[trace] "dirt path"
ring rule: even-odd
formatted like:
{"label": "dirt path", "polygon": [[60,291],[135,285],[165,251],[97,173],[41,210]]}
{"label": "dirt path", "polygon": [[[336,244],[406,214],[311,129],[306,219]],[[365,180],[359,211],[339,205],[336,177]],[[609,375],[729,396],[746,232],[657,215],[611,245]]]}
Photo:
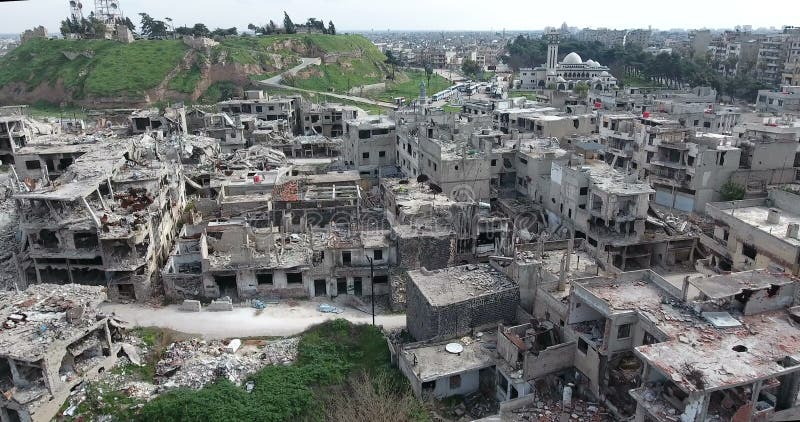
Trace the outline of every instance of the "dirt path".
{"label": "dirt path", "polygon": [[[178,305],[156,308],[135,304],[105,304],[100,308],[107,313],[114,312],[117,317],[136,326],[143,327],[152,326],[170,329],[185,333],[199,335],[208,339],[217,339],[235,337],[288,336],[301,333],[311,326],[332,319],[343,318],[355,323],[371,323],[371,315],[348,307],[342,314],[331,314],[319,312],[317,307],[320,302],[302,301],[291,307],[287,303],[269,304],[260,315],[256,315],[255,309],[242,307],[228,312],[213,312],[203,311],[198,313],[181,311]],[[405,327],[406,319],[404,314],[376,315],[376,324],[388,329]]]}
{"label": "dirt path", "polygon": [[311,65],[320,65],[322,61],[318,58],[302,58],[302,63],[294,67],[281,74],[265,80],[259,81],[260,84],[270,87],[289,90],[318,94],[351,101],[378,106],[391,109],[395,109],[399,108],[395,104],[381,101],[377,101],[362,97],[310,90],[284,85],[282,83],[284,73],[294,75],[305,68]]}

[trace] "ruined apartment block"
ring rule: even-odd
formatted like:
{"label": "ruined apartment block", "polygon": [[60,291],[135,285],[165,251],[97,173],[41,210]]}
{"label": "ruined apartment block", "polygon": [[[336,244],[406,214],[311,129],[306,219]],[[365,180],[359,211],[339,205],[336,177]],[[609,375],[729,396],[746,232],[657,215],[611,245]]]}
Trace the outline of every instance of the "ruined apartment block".
{"label": "ruined apartment block", "polygon": [[300,126],[300,116],[301,100],[300,96],[278,97],[270,97],[262,91],[245,91],[245,99],[234,99],[225,101],[218,103],[219,110],[231,116],[246,115],[253,115],[256,119],[269,122],[274,121],[286,121],[293,133],[299,134]]}
{"label": "ruined apartment block", "polygon": [[774,187],[766,198],[759,198],[736,201],[711,203],[706,206],[706,213],[713,221],[713,233],[701,234],[701,242],[713,253],[707,265],[720,271],[740,271],[759,268],[768,268],[789,272],[796,275],[800,274],[800,194]]}
{"label": "ruined apartment block", "polygon": [[226,220],[213,222],[199,221],[185,227],[162,273],[167,296],[173,299],[214,298],[228,296],[234,301],[253,298],[305,297],[350,295],[389,294],[389,268],[397,264],[394,244],[389,241],[389,224],[380,216],[363,209],[359,175],[349,172],[296,176],[286,175],[290,165],[278,168],[279,173],[261,181],[262,172],[256,173],[257,181],[247,177],[246,182],[229,181],[219,192],[215,203],[210,197],[196,204],[202,216],[214,216],[220,211]]}
{"label": "ruined apartment block", "polygon": [[[21,215],[20,224],[28,250],[30,265],[22,270],[29,283],[73,283],[108,286],[108,296],[114,300],[129,299],[144,300],[152,294],[153,277],[170,250],[178,219],[185,205],[182,167],[159,159],[154,140],[146,136],[140,139],[105,139],[93,145],[89,151],[78,157],[54,181],[47,177],[48,159],[40,157],[36,163],[45,162],[40,179],[27,179],[26,190],[13,195]],[[50,153],[54,147],[47,147],[43,152]],[[65,145],[66,150],[75,150]]]}
{"label": "ruined apartment block", "polygon": [[42,123],[30,118],[26,115],[25,106],[14,106],[12,107],[0,107],[0,162],[4,165],[11,165],[15,163],[14,156],[19,149],[23,148],[31,142],[39,135],[46,135],[59,133],[59,127]]}
{"label": "ruined apartment block", "polygon": [[[677,285],[650,270],[627,272],[611,277],[573,270],[566,288],[555,282],[540,286],[536,301],[536,318],[510,326],[500,325],[497,334],[497,398],[501,401],[530,400],[533,385],[566,387],[580,396],[599,401],[618,418],[634,418],[641,421],[772,420],[791,420],[797,416],[798,376],[800,365],[792,345],[796,338],[797,281],[790,274],[761,270],[712,276],[688,277]],[[770,419],[774,415],[789,419]]]}
{"label": "ruined apartment block", "polygon": [[316,104],[304,102],[301,108],[301,122],[303,135],[319,135],[327,137],[340,137],[344,134],[345,128],[345,122],[358,119],[365,112],[357,107],[334,104]]}
{"label": "ruined apartment block", "polygon": [[115,321],[98,313],[97,306],[107,298],[103,288],[98,286],[60,285],[41,284],[32,286],[20,293],[8,293],[1,298],[3,328],[0,332],[0,381],[3,394],[0,398],[0,420],[5,421],[48,421],[55,417],[74,387],[113,367],[122,348],[117,342],[120,325]]}
{"label": "ruined apartment block", "polygon": [[376,180],[383,175],[382,170],[388,170],[393,173],[396,162],[396,127],[395,122],[383,116],[369,116],[359,119],[345,122],[342,151],[342,159],[345,165],[351,168],[357,169],[364,178]]}

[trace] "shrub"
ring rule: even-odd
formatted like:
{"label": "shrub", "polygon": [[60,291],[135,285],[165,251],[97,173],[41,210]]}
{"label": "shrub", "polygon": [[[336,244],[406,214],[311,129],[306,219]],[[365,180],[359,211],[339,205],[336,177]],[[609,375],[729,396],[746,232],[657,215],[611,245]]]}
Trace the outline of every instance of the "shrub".
{"label": "shrub", "polygon": [[738,184],[731,180],[730,180],[721,186],[720,191],[721,196],[723,200],[728,201],[739,200],[744,199],[745,193],[746,191],[744,186]]}

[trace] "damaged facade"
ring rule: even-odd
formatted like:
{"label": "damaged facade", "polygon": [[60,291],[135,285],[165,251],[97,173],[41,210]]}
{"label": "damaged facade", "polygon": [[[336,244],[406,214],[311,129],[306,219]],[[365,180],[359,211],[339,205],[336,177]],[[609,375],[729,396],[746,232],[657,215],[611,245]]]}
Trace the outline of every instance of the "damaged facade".
{"label": "damaged facade", "polygon": [[119,342],[121,325],[116,321],[99,313],[96,307],[107,298],[103,287],[91,286],[41,284],[32,286],[23,292],[6,294],[2,298],[2,329],[0,333],[0,382],[3,394],[0,398],[0,418],[4,421],[48,421],[54,418],[74,387],[112,368],[122,348]]}

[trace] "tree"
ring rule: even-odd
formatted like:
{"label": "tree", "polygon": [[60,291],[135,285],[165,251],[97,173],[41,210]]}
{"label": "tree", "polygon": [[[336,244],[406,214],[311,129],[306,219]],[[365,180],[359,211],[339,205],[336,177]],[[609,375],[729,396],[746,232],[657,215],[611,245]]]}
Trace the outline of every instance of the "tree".
{"label": "tree", "polygon": [[182,36],[191,36],[193,33],[193,28],[192,28],[185,26],[181,26],[176,28],[175,29],[175,34]]}
{"label": "tree", "polygon": [[272,20],[271,19],[265,29],[265,33],[268,34],[276,34],[279,32],[277,24]]}
{"label": "tree", "polygon": [[465,59],[462,63],[462,68],[461,66],[462,71],[465,75],[470,76],[473,78],[477,78],[477,76],[480,72],[483,69],[479,66],[477,62],[471,59]]}
{"label": "tree", "polygon": [[585,100],[588,94],[589,89],[589,85],[582,81],[576,84],[573,88],[573,92],[578,95],[579,99]]}
{"label": "tree", "polygon": [[327,31],[327,30],[324,24],[324,22],[315,18],[308,18],[308,19],[305,26],[310,31],[318,31],[326,35]]}
{"label": "tree", "polygon": [[136,28],[135,24],[131,21],[129,17],[125,17],[122,23],[132,32],[136,30]]}
{"label": "tree", "polygon": [[425,74],[426,74],[427,83],[426,87],[430,90],[430,81],[434,71],[432,63],[428,60],[426,60],[423,65]]}
{"label": "tree", "polygon": [[399,58],[390,50],[386,50],[386,58],[384,62],[392,68],[391,80],[395,80],[396,68],[400,63]]}
{"label": "tree", "polygon": [[331,19],[328,24],[328,34],[332,35],[336,35],[336,29]]}
{"label": "tree", "polygon": [[192,35],[198,37],[207,37],[211,35],[211,33],[204,23],[196,23],[192,28]]}
{"label": "tree", "polygon": [[238,33],[238,31],[236,27],[231,27],[233,28],[222,29],[224,28],[217,28],[213,31],[211,32],[211,36],[218,37],[232,36],[236,36]]}
{"label": "tree", "polygon": [[148,38],[166,38],[167,34],[167,24],[163,21],[157,20],[153,18],[146,13],[140,13],[141,19],[141,34]]}
{"label": "tree", "polygon": [[296,34],[297,31],[296,26],[291,19],[288,14],[284,10],[284,31],[288,34]]}
{"label": "tree", "polygon": [[728,180],[726,183],[721,186],[720,191],[721,196],[724,201],[731,201],[744,199],[746,191],[745,187],[737,183],[732,180]]}

